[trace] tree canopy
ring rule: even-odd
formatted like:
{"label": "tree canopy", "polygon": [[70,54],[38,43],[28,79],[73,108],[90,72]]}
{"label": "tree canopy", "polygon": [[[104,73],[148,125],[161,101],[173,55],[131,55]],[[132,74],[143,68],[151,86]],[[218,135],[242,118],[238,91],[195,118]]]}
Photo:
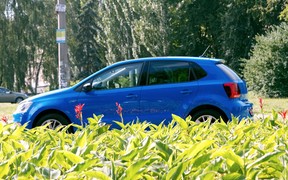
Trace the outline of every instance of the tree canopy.
{"label": "tree canopy", "polygon": [[[71,62],[72,80],[77,81],[107,65],[121,60],[152,56],[170,56],[174,55],[187,56],[201,56],[207,47],[210,47],[204,56],[225,59],[228,65],[241,75],[246,62],[242,59],[249,59],[256,41],[255,37],[263,35],[272,27],[277,26],[283,21],[287,20],[287,5],[285,0],[263,0],[259,1],[243,0],[221,0],[217,1],[201,0],[122,0],[74,0],[67,2],[67,40],[69,52],[69,61]],[[57,48],[55,30],[57,26],[57,19],[55,11],[55,1],[29,0],[1,0],[0,5],[0,50],[1,54],[0,59],[0,85],[17,90],[29,90],[33,93],[37,93],[37,88],[40,74],[50,85],[50,89],[58,88],[57,71],[58,64],[57,55]]]}

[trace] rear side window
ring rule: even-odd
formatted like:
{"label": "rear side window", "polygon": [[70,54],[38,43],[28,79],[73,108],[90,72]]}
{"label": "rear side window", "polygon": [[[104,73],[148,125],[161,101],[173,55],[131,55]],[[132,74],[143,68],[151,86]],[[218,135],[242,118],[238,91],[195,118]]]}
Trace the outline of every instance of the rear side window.
{"label": "rear side window", "polygon": [[231,80],[236,81],[241,80],[239,76],[231,69],[225,65],[223,64],[217,64],[217,67],[219,67]]}
{"label": "rear side window", "polygon": [[148,85],[158,84],[177,83],[186,82],[190,81],[190,67],[189,62],[168,61],[167,61],[157,61],[153,62],[150,62],[149,71],[148,81]]}
{"label": "rear side window", "polygon": [[193,71],[195,75],[195,79],[197,79],[197,80],[202,78],[206,76],[207,74],[205,70],[199,65],[195,63],[191,63],[193,70]]}

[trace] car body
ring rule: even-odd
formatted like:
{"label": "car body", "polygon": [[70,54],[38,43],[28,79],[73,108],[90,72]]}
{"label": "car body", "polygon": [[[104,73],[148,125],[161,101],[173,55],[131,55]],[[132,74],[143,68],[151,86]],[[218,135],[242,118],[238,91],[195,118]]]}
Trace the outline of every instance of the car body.
{"label": "car body", "polygon": [[19,103],[25,99],[29,97],[26,94],[17,92],[14,92],[6,88],[2,87],[0,87],[0,102],[3,103]]}
{"label": "car body", "polygon": [[204,121],[208,118],[215,120],[221,117],[226,121],[232,120],[232,116],[238,117],[239,119],[253,117],[252,109],[253,105],[247,98],[247,90],[245,82],[232,70],[223,64],[222,60],[198,57],[151,57],[122,61],[109,66],[91,75],[72,87],[57,90],[42,94],[29,98],[21,103],[13,115],[15,122],[22,124],[27,123],[27,128],[31,128],[51,122],[56,125],[73,123],[81,125],[80,119],[75,116],[75,108],[78,104],[83,106],[82,112],[83,123],[87,124],[87,118],[97,115],[103,114],[102,123],[109,124],[113,128],[118,128],[114,121],[119,121],[122,119],[116,111],[116,104],[121,104],[124,123],[139,121],[145,121],[156,124],[163,122],[166,124],[170,122],[173,114],[177,115],[184,118],[191,116],[194,121]]}

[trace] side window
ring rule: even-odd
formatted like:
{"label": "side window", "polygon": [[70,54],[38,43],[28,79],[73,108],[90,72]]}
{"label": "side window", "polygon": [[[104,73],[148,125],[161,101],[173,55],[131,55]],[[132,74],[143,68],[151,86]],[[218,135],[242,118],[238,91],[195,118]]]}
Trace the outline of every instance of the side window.
{"label": "side window", "polygon": [[190,63],[192,64],[193,72],[195,73],[196,79],[200,79],[206,76],[208,74],[206,72],[202,67],[195,63]]}
{"label": "side window", "polygon": [[93,89],[106,89],[125,88],[137,86],[139,81],[141,69],[142,67],[142,63],[133,63],[135,64],[124,65],[113,68],[108,70],[104,72],[98,76],[92,81],[92,85]]}
{"label": "side window", "polygon": [[168,61],[157,61],[153,62],[150,62],[149,72],[148,83],[150,85],[157,84],[176,83],[185,82],[190,81],[190,67],[188,62]]}

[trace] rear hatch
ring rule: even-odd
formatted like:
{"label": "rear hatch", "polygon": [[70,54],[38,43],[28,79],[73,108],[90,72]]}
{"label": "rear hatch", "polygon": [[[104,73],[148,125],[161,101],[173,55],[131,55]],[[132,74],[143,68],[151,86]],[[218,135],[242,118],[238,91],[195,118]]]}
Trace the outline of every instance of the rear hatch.
{"label": "rear hatch", "polygon": [[248,101],[247,96],[248,91],[247,90],[246,82],[239,77],[235,72],[225,65],[221,63],[217,64],[217,65],[228,77],[232,81],[224,84],[224,88],[229,98],[239,98],[243,101]]}

